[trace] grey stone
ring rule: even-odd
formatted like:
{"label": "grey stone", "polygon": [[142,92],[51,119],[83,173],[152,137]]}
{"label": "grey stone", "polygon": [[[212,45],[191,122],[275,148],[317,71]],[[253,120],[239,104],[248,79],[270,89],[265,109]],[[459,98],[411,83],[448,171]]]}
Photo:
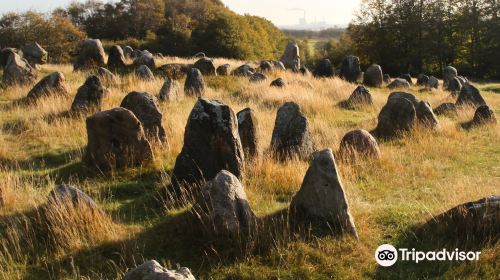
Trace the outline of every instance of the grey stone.
{"label": "grey stone", "polygon": [[195,278],[187,267],[183,267],[176,270],[168,270],[162,267],[158,262],[154,260],[150,260],[139,266],[131,270],[126,274],[122,280],[195,280]]}
{"label": "grey stone", "polygon": [[414,85],[413,84],[412,78],[410,74],[404,74],[402,75],[398,78],[406,80],[410,85]]}
{"label": "grey stone", "polygon": [[271,82],[270,86],[273,87],[275,87],[282,88],[286,86],[286,82],[281,78],[279,78]]}
{"label": "grey stone", "polygon": [[340,76],[347,81],[352,83],[356,83],[360,77],[361,71],[359,59],[358,57],[351,55],[349,55],[343,60],[342,65],[340,71]]}
{"label": "grey stone", "polygon": [[133,48],[129,46],[125,46],[123,49],[123,53],[126,59],[127,58],[132,58],[132,53],[133,55],[134,50]]}
{"label": "grey stone", "polygon": [[144,81],[151,81],[155,79],[153,73],[148,66],[144,65],[142,65],[138,67],[135,72],[136,77]]}
{"label": "grey stone", "polygon": [[455,68],[451,66],[448,66],[443,69],[443,76],[444,88],[447,88],[450,81],[454,78],[458,76],[458,72]]}
{"label": "grey stone", "polygon": [[344,160],[356,160],[357,158],[361,158],[380,159],[381,153],[377,142],[375,138],[366,130],[359,129],[348,132],[342,139],[340,146],[339,153]]}
{"label": "grey stone", "polygon": [[61,206],[67,206],[68,203],[71,203],[73,207],[85,207],[91,210],[96,211],[100,211],[99,207],[92,198],[82,191],[75,187],[70,185],[64,184],[60,184],[53,188],[49,194],[48,199],[49,204]]}
{"label": "grey stone", "polygon": [[369,91],[365,86],[361,85],[360,84],[354,91],[349,98],[346,103],[347,103],[348,107],[354,107],[358,105],[371,105],[373,104],[373,100],[372,96]]}
{"label": "grey stone", "polygon": [[383,74],[382,69],[379,65],[375,64],[372,64],[372,65],[368,67],[364,74],[364,82],[363,82],[366,86],[373,87],[378,87],[382,86],[383,82]]}
{"label": "grey stone", "polygon": [[438,89],[439,87],[439,80],[435,77],[434,76],[430,76],[426,87],[432,89]]}
{"label": "grey stone", "polygon": [[205,76],[217,75],[216,70],[216,68],[212,59],[204,57],[195,62],[196,63],[192,66],[195,68],[199,70]]}
{"label": "grey stone", "polygon": [[475,87],[472,85],[468,83],[467,83],[463,85],[457,100],[456,103],[457,106],[462,106],[464,105],[473,106],[476,108],[483,105],[486,105],[486,103],[481,95],[479,90]]}
{"label": "grey stone", "polygon": [[107,66],[111,69],[123,69],[126,67],[125,56],[123,49],[119,46],[117,45],[113,45],[115,46],[112,46],[109,53]]}
{"label": "grey stone", "polygon": [[253,83],[259,83],[264,81],[267,80],[267,76],[261,73],[257,72],[255,73],[250,77],[249,81]]}
{"label": "grey stone", "polygon": [[46,64],[48,61],[48,52],[39,45],[39,44],[35,42],[33,43],[32,43],[22,47],[21,50],[23,54],[23,57],[32,65],[38,64],[41,65]]}
{"label": "grey stone", "polygon": [[238,125],[239,136],[241,141],[245,156],[248,159],[257,157],[259,152],[259,141],[257,133],[258,127],[258,122],[254,112],[251,108],[247,108],[237,113]]}
{"label": "grey stone", "polygon": [[284,53],[281,59],[281,61],[287,70],[291,70],[294,72],[298,72],[300,68],[301,64],[300,59],[300,54],[299,47],[297,43],[292,41],[289,41],[287,45]]}
{"label": "grey stone", "polygon": [[472,126],[481,126],[487,124],[493,124],[493,125],[497,124],[497,120],[494,112],[486,105],[481,105],[483,106],[478,107],[471,123]]}
{"label": "grey stone", "polygon": [[185,83],[184,87],[184,91],[186,96],[190,96],[201,97],[205,95],[205,82],[202,74],[198,69],[194,68],[192,68],[188,73]]}
{"label": "grey stone", "polygon": [[417,86],[427,86],[429,80],[429,76],[428,76],[424,74],[419,74],[418,78],[417,79]]}
{"label": "grey stone", "polygon": [[457,112],[457,108],[455,104],[453,103],[443,103],[433,110],[436,115],[449,115],[456,114]]}
{"label": "grey stone", "polygon": [[26,85],[33,84],[36,80],[38,75],[36,70],[31,67],[29,63],[16,53],[10,53],[7,60],[6,65],[3,72],[2,83],[5,86]]}
{"label": "grey stone", "polygon": [[333,66],[330,60],[328,59],[323,59],[319,61],[318,61],[315,68],[314,73],[313,73],[315,77],[320,77],[318,78],[325,77],[333,77],[334,75],[334,71]]}
{"label": "grey stone", "polygon": [[134,66],[139,67],[143,65],[147,66],[148,68],[153,70],[156,69],[156,62],[153,55],[149,51],[145,50],[141,52],[135,58],[133,62]]}
{"label": "grey stone", "polygon": [[396,78],[387,86],[389,89],[404,88],[408,89],[412,86],[404,79],[398,78]]}
{"label": "grey stone", "polygon": [[58,96],[68,96],[68,92],[67,88],[65,84],[65,79],[64,75],[60,72],[54,72],[45,77],[36,84],[28,93],[27,98],[33,100],[37,100],[42,97],[55,95]]}
{"label": "grey stone", "polygon": [[98,39],[85,39],[80,46],[78,55],[76,58],[73,66],[75,71],[81,71],[92,69],[99,67],[103,67],[106,63],[105,58],[105,54],[104,49],[100,40]]}
{"label": "grey stone", "polygon": [[449,81],[448,85],[447,90],[450,91],[453,96],[458,96],[462,88],[462,83],[459,77],[456,77]]}
{"label": "grey stone", "polygon": [[167,78],[164,83],[161,89],[159,94],[161,102],[162,101],[175,101],[181,99],[183,96],[179,83],[175,80],[168,78]]}
{"label": "grey stone", "polygon": [[245,64],[238,67],[238,68],[233,71],[233,75],[238,76],[244,76],[248,77],[254,74],[255,73],[255,69],[250,66],[251,65]]}
{"label": "grey stone", "polygon": [[102,84],[100,78],[94,75],[88,77],[84,84],[79,88],[76,95],[71,107],[71,111],[76,112],[92,112],[101,111],[103,99],[105,94],[105,89]]}
{"label": "grey stone", "polygon": [[231,67],[229,64],[223,64],[225,65],[221,65],[216,69],[217,75],[222,76],[228,76],[230,75],[230,71]]}

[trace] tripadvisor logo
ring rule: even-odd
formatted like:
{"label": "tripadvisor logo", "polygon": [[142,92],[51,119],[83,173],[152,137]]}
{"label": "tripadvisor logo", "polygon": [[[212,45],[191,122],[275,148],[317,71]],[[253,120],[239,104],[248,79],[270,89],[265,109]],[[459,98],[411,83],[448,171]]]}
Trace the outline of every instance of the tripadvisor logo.
{"label": "tripadvisor logo", "polygon": [[451,251],[444,249],[437,251],[424,252],[415,250],[414,248],[410,250],[406,248],[401,248],[397,249],[393,246],[389,244],[385,244],[380,246],[379,246],[375,252],[375,259],[380,266],[389,267],[395,264],[398,260],[418,263],[422,261],[478,261],[481,253],[480,251],[476,252],[470,251],[468,252],[457,249]]}

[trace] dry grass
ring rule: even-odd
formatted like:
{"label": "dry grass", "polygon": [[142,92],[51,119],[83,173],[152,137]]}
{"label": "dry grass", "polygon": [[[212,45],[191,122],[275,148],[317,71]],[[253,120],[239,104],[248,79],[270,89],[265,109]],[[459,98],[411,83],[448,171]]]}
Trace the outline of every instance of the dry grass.
{"label": "dry grass", "polygon": [[[436,246],[412,241],[413,227],[457,204],[500,193],[500,132],[498,126],[465,131],[458,125],[471,119],[474,112],[469,109],[462,110],[457,117],[440,117],[441,128],[436,132],[418,131],[401,139],[380,143],[382,158],[375,162],[338,163],[360,238],[358,242],[349,239],[327,238],[318,239],[293,236],[277,217],[274,224],[265,223],[251,250],[240,256],[231,248],[205,239],[186,209],[165,208],[155,197],[169,182],[169,173],[182,146],[184,126],[195,99],[185,98],[177,102],[161,104],[169,144],[154,147],[156,159],[151,166],[106,174],[99,174],[79,163],[86,143],[84,118],[62,118],[57,116],[69,109],[72,99],[49,98],[30,106],[13,106],[11,102],[26,97],[29,87],[15,87],[0,93],[0,186],[3,202],[0,212],[0,279],[118,279],[126,269],[144,258],[155,258],[173,267],[178,262],[189,267],[202,278],[264,279],[391,278],[452,277],[482,278],[493,275],[499,251],[498,245],[489,245],[483,248],[484,259],[479,264],[448,264],[438,267],[399,267],[393,270],[380,271],[371,257],[376,247],[385,242],[418,246]],[[376,119],[390,92],[386,89],[370,89],[374,95],[374,106],[351,110],[342,109],[337,103],[348,98],[356,86],[337,79],[317,79],[284,72],[268,74],[269,80],[260,84],[250,84],[246,78],[228,77],[205,77],[209,87],[206,97],[221,100],[237,112],[247,107],[253,108],[259,120],[259,136],[262,158],[248,164],[243,182],[253,209],[263,221],[271,220],[276,213],[287,207],[293,195],[299,188],[308,165],[305,161],[277,162],[267,154],[278,106],[287,101],[296,101],[308,117],[318,149],[329,147],[336,151],[344,133],[357,128],[372,130],[376,125]],[[96,216],[80,209],[44,209],[47,195],[55,183],[71,183],[85,191],[94,198],[107,214]],[[128,92],[144,91],[157,95],[164,81],[142,82],[131,76],[121,77],[104,104],[104,110],[118,106]],[[43,75],[59,70],[65,74],[70,91],[73,95],[86,78],[84,73],[73,73],[70,65],[45,65]],[[494,91],[500,85],[479,84],[488,103],[500,117],[500,98]],[[445,92],[438,90],[420,94],[415,87],[411,92],[428,101],[435,107],[445,101],[453,101]],[[269,88],[269,83],[279,76],[290,84],[284,89]],[[193,62],[178,58],[165,58],[162,63],[180,63]],[[241,65],[240,61],[217,59],[215,64]]]}

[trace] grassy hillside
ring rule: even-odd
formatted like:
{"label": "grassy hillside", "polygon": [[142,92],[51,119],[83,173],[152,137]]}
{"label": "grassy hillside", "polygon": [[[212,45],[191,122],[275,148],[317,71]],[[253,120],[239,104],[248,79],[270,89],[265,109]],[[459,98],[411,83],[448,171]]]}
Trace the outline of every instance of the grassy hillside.
{"label": "grassy hillside", "polygon": [[[440,117],[441,130],[432,132],[418,131],[401,139],[380,143],[382,160],[349,164],[337,162],[359,235],[359,241],[347,238],[298,236],[289,230],[281,215],[300,185],[309,163],[302,161],[277,162],[267,155],[277,108],[286,101],[296,101],[308,117],[318,148],[331,148],[337,150],[341,139],[346,132],[356,128],[373,129],[376,125],[376,119],[390,92],[386,89],[371,89],[375,105],[355,111],[340,108],[337,103],[348,98],[356,86],[336,78],[321,80],[283,72],[272,74],[270,78],[282,77],[291,84],[285,90],[270,88],[267,83],[251,85],[245,77],[205,77],[209,87],[206,97],[221,100],[236,112],[247,107],[255,109],[259,122],[259,136],[263,156],[258,160],[247,164],[243,183],[252,206],[262,223],[259,233],[245,248],[208,235],[186,208],[178,208],[158,198],[168,184],[176,157],[182,147],[184,126],[196,99],[186,98],[178,102],[161,104],[169,144],[154,147],[156,161],[149,166],[104,175],[80,163],[87,138],[84,118],[65,118],[61,114],[69,109],[72,99],[52,98],[30,106],[15,106],[12,102],[26,96],[29,87],[16,87],[0,93],[0,187],[4,202],[0,209],[0,279],[119,279],[127,269],[148,259],[156,259],[167,267],[186,266],[200,279],[261,279],[460,278],[485,279],[498,277],[499,244],[482,245],[425,239],[420,241],[414,234],[416,227],[438,214],[461,203],[500,193],[500,126],[465,131],[459,125],[473,118],[473,110],[463,109],[455,118]],[[482,254],[479,263],[424,263],[416,265],[400,264],[388,269],[379,268],[373,257],[376,248],[383,243],[433,250],[445,247],[463,249],[480,247]],[[55,183],[71,183],[91,195],[106,212],[102,216],[62,209],[43,210],[42,206]],[[112,90],[104,105],[104,110],[118,106],[129,91],[146,91],[157,96],[163,81],[145,83],[126,75]],[[85,74],[73,73],[70,65],[48,65],[43,67],[43,75],[59,70],[65,74],[72,95],[85,80]],[[488,103],[500,117],[500,84],[478,84]],[[435,107],[445,101],[454,101],[442,90],[421,94],[415,87],[411,92],[428,101]],[[243,62],[216,59],[216,64],[229,63],[234,67]],[[163,62],[188,62],[177,58],[166,58]]]}

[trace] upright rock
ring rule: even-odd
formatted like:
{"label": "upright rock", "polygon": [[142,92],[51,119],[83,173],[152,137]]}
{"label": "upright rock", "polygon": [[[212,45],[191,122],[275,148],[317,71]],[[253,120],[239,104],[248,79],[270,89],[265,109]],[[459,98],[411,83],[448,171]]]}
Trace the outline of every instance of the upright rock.
{"label": "upright rock", "polygon": [[428,80],[429,82],[429,77],[427,75],[423,74],[419,74],[417,80],[417,86],[427,86]]}
{"label": "upright rock", "polygon": [[380,87],[383,83],[383,74],[382,69],[379,65],[375,64],[373,64],[365,71],[364,76],[364,82],[363,82],[366,86],[373,87]]}
{"label": "upright rock", "polygon": [[219,234],[237,237],[245,237],[251,234],[253,225],[255,224],[255,216],[250,206],[244,189],[238,178],[226,170],[222,170],[210,181],[206,185],[202,190],[201,194],[197,200],[196,210],[203,223],[209,227],[214,233]]}
{"label": "upright rock", "polygon": [[28,93],[27,98],[31,100],[37,100],[40,98],[47,96],[54,96],[52,95],[61,96],[68,96],[68,92],[67,88],[65,84],[65,79],[64,75],[60,72],[54,72],[40,80]]}
{"label": "upright rock", "polygon": [[133,55],[134,50],[133,48],[129,46],[125,46],[123,49],[123,53],[126,59],[127,58],[132,58],[132,53]]}
{"label": "upright rock", "polygon": [[151,146],[146,137],[141,123],[132,112],[124,108],[115,108],[110,110],[97,113],[87,119],[86,124],[88,136],[88,143],[84,157],[84,161],[91,166],[95,166],[104,171],[108,171],[112,169],[123,169],[129,167],[140,166],[153,160],[153,154]]}
{"label": "upright rock", "polygon": [[229,64],[225,64],[221,65],[216,69],[217,75],[222,76],[228,76],[230,75],[230,71],[231,67]]}
{"label": "upright rock", "polygon": [[177,158],[174,169],[172,179],[174,189],[178,194],[183,192],[183,188],[188,188],[195,184],[199,184],[206,180],[211,180],[222,170],[227,170],[239,178],[242,176],[244,165],[244,154],[238,131],[238,126],[236,116],[230,107],[218,101],[214,101],[200,98],[195,105],[189,117],[186,127],[184,137],[184,145],[181,152]]}
{"label": "upright rock", "polygon": [[0,50],[0,68],[4,69],[7,65],[10,56],[13,55],[18,54],[21,58],[22,52],[20,54],[19,50],[18,50],[14,48],[5,48]]}
{"label": "upright rock", "polygon": [[259,67],[260,71],[265,72],[270,72],[274,70],[274,68],[273,64],[269,61],[261,61],[260,65]]}
{"label": "upright rock", "polygon": [[11,53],[8,58],[4,70],[2,80],[3,85],[8,86],[22,85],[26,85],[33,84],[36,80],[38,75],[36,70],[30,66],[28,62],[20,57],[17,53]]}
{"label": "upright rock", "polygon": [[144,65],[142,65],[138,67],[135,72],[136,77],[144,81],[152,81],[155,79],[153,73],[148,66]]}
{"label": "upright rock", "polygon": [[276,80],[272,81],[270,85],[271,87],[275,87],[282,88],[286,86],[286,82],[281,78],[277,78]]}
{"label": "upright rock", "polygon": [[299,47],[297,43],[292,41],[289,41],[285,50],[284,54],[281,59],[281,61],[287,70],[291,70],[294,72],[298,72],[300,68],[301,65],[300,60],[300,54]]}
{"label": "upright rock", "polygon": [[438,89],[439,87],[439,81],[436,77],[432,76],[430,76],[426,86],[429,89]]}
{"label": "upright rock", "polygon": [[48,52],[39,45],[39,44],[35,42],[30,44],[29,44],[22,47],[21,50],[23,54],[23,57],[32,65],[42,65],[47,63],[48,61]]}
{"label": "upright rock", "polygon": [[99,67],[96,74],[99,78],[101,80],[102,84],[106,86],[106,87],[110,87],[116,84],[117,83],[117,79],[115,74],[114,74],[109,70],[103,67]]}
{"label": "upright rock", "polygon": [[149,94],[145,92],[131,92],[124,98],[120,106],[129,110],[140,120],[144,129],[146,136],[153,141],[164,142],[166,141],[166,135],[165,130],[163,126],[162,121],[163,116],[159,109],[158,105],[154,97]]}
{"label": "upright rock", "polygon": [[493,125],[497,124],[497,120],[494,112],[486,105],[481,105],[483,106],[478,107],[476,111],[473,119],[471,123],[472,126],[480,126],[488,124],[493,124]]}
{"label": "upright rock", "polygon": [[107,64],[108,68],[116,70],[124,69],[126,66],[125,57],[123,49],[119,46],[118,45],[114,45],[110,50],[108,58],[108,62]]}
{"label": "upright rock", "polygon": [[245,158],[249,159],[257,157],[259,152],[259,142],[257,134],[258,122],[254,112],[251,108],[247,108],[237,113],[238,126],[239,136],[241,141],[245,156]]}
{"label": "upright rock", "polygon": [[359,58],[355,56],[351,55],[349,55],[343,60],[340,72],[340,76],[347,81],[352,83],[356,83],[358,80],[362,72],[360,66]]}
{"label": "upright rock", "polygon": [[458,76],[458,72],[455,68],[451,66],[448,66],[444,68],[443,73],[444,88],[447,88],[451,80]]}
{"label": "upright rock", "polygon": [[458,96],[462,88],[462,83],[458,76],[456,77],[449,81],[448,86],[446,89],[451,92],[452,96]]}
{"label": "upright rock", "polygon": [[234,70],[232,74],[236,76],[241,76],[248,77],[254,74],[255,73],[255,69],[250,66],[251,65],[245,64],[238,67],[238,68]]}
{"label": "upright rock", "polygon": [[342,139],[340,146],[339,153],[344,160],[356,160],[357,158],[361,158],[380,159],[381,155],[379,147],[377,142],[375,138],[366,130],[359,129],[348,132]]}
{"label": "upright rock", "polygon": [[373,100],[372,96],[369,91],[365,86],[361,85],[360,84],[353,92],[347,101],[345,101],[345,107],[350,108],[352,108],[361,105],[371,105],[373,104]]}
{"label": "upright rock", "polygon": [[332,233],[348,234],[357,238],[358,236],[349,208],[346,196],[342,185],[333,154],[330,148],[313,154],[313,159],[304,179],[300,190],[293,198],[290,207],[290,216],[293,223],[297,226],[302,227],[306,230],[311,229],[315,234],[322,235]]}
{"label": "upright rock", "polygon": [[408,82],[407,80],[401,78],[397,78],[393,80],[387,87],[390,89],[402,88],[409,89],[411,86]]}
{"label": "upright rock", "polygon": [[156,63],[153,54],[146,50],[145,50],[141,52],[140,52],[134,60],[133,65],[134,63],[134,66],[138,67],[142,65],[146,65],[148,68],[153,70],[156,69]]}
{"label": "upright rock", "polygon": [[210,76],[214,75],[213,76],[217,75],[216,70],[215,63],[214,65],[213,59],[204,57],[205,58],[201,58],[197,61],[195,63],[193,66],[195,68],[199,70],[203,75]]}
{"label": "upright rock", "polygon": [[205,95],[205,82],[203,76],[199,70],[195,68],[192,68],[188,73],[185,83],[184,87],[184,91],[186,96],[190,96],[201,97]]}
{"label": "upright rock", "polygon": [[99,67],[105,66],[106,63],[105,58],[105,52],[101,42],[99,39],[85,39],[80,46],[78,55],[76,58],[73,66],[75,71],[83,71],[88,70]]}
{"label": "upright rock", "polygon": [[476,108],[486,104],[485,100],[483,98],[480,93],[479,89],[478,89],[469,83],[467,83],[463,85],[457,100],[456,103],[457,106],[465,106],[463,105],[473,106]]}
{"label": "upright rock", "polygon": [[105,89],[102,84],[100,78],[94,75],[88,78],[85,82],[78,90],[74,100],[71,107],[71,111],[76,112],[92,112],[101,111],[103,99],[105,94]]}
{"label": "upright rock", "polygon": [[318,61],[316,65],[315,69],[313,73],[314,76],[317,77],[321,78],[322,77],[333,77],[334,75],[334,71],[333,66],[330,60],[328,59],[323,59],[319,61]]}
{"label": "upright rock", "polygon": [[180,268],[177,270],[168,270],[162,267],[158,262],[154,260],[150,260],[139,266],[131,270],[126,274],[122,280],[195,280],[195,277],[191,273],[189,269],[185,267]]}
{"label": "upright rock", "polygon": [[160,91],[159,95],[161,101],[175,101],[181,99],[183,95],[180,89],[180,87],[179,83],[175,80],[168,78],[167,77]]}
{"label": "upright rock", "polygon": [[410,86],[413,85],[413,81],[411,75],[409,74],[404,74],[402,75],[398,78],[406,80],[410,85]]}
{"label": "upright rock", "polygon": [[284,158],[297,156],[301,158],[307,158],[314,150],[314,144],[309,129],[308,121],[304,114],[302,113],[298,104],[292,102],[288,102],[281,106],[278,111],[272,136],[271,147],[277,154],[280,158],[284,159]]}

